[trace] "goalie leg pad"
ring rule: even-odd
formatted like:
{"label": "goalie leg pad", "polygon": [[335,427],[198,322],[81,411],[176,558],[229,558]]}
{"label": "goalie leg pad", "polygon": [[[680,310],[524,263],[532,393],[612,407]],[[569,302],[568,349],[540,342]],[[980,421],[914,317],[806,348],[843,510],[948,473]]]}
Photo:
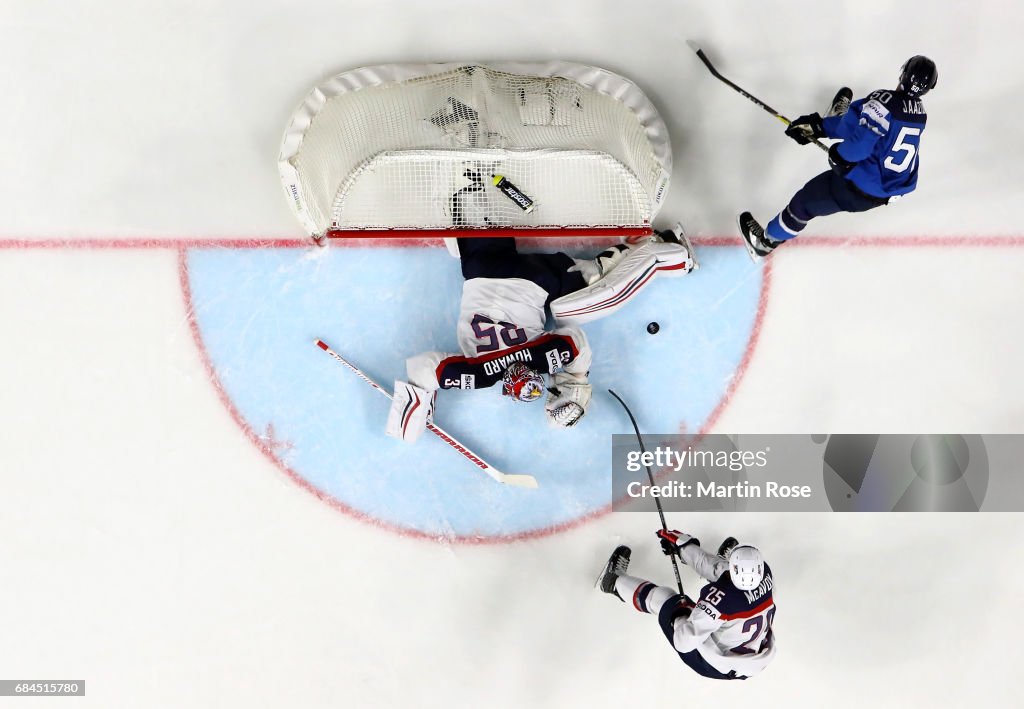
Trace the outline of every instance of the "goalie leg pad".
{"label": "goalie leg pad", "polygon": [[385,432],[388,436],[411,443],[416,441],[426,428],[427,424],[432,422],[436,392],[432,393],[414,385],[396,380],[392,404],[387,420]]}
{"label": "goalie leg pad", "polygon": [[617,311],[639,292],[652,279],[660,273],[666,275],[683,275],[691,270],[694,264],[691,252],[685,243],[650,241],[631,249],[607,275],[589,286],[552,301],[550,306],[553,315],[560,324],[581,324],[607,316]]}

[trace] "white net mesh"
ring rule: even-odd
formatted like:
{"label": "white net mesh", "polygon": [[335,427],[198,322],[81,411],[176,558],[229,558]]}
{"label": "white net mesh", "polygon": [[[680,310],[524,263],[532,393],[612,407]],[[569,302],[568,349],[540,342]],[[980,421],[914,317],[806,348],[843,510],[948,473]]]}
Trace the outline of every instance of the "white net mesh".
{"label": "white net mesh", "polygon": [[[649,226],[667,182],[671,155],[660,118],[635,86],[603,70],[562,63],[556,68],[576,67],[576,73],[597,76],[597,89],[561,76],[524,75],[475,65],[447,66],[446,71],[419,74],[408,66],[376,67],[343,74],[313,92],[294,117],[282,150],[282,175],[299,216],[315,235],[336,229],[437,229],[453,227],[524,227]],[[499,175],[526,197],[517,201],[494,184]],[[610,86],[632,102],[603,93]],[[554,65],[534,65],[549,72]]]}

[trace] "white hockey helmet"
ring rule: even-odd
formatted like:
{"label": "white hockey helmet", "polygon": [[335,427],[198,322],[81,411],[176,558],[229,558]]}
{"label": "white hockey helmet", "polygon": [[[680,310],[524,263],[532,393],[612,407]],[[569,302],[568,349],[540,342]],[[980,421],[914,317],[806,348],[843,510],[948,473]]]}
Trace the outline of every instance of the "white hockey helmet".
{"label": "white hockey helmet", "polygon": [[758,587],[764,578],[764,562],[762,554],[757,548],[747,545],[738,545],[732,549],[728,556],[729,572],[732,583],[738,589],[743,591],[752,590]]}

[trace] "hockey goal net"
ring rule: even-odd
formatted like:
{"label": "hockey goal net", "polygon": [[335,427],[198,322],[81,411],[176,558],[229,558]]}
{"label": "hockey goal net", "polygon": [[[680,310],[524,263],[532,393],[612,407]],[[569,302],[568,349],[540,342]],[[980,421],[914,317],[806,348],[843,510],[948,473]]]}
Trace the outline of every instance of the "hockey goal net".
{"label": "hockey goal net", "polygon": [[648,233],[667,189],[671,168],[671,149],[665,125],[652,104],[634,83],[603,69],[566,62],[543,63],[391,65],[368,67],[342,73],[314,89],[292,116],[282,143],[279,168],[290,205],[313,238],[356,236],[444,237],[484,235],[534,235],[635,236]]}

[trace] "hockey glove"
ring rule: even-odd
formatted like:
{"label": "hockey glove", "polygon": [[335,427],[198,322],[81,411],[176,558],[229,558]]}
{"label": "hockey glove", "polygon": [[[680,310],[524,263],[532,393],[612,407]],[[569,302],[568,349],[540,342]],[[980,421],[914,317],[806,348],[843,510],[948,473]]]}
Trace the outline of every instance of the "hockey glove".
{"label": "hockey glove", "polygon": [[549,422],[558,427],[570,427],[576,425],[585,415],[592,396],[592,386],[587,382],[586,378],[560,371],[552,376],[545,407]]}
{"label": "hockey glove", "polygon": [[824,130],[821,116],[817,113],[814,113],[802,116],[791,122],[785,131],[786,135],[790,137],[798,143],[804,145],[824,136]]}
{"label": "hockey glove", "polygon": [[432,423],[436,396],[436,390],[433,394],[413,384],[396,381],[394,394],[386,425],[385,435],[411,443],[416,441],[425,429],[428,423]]}
{"label": "hockey glove", "polygon": [[841,156],[837,147],[842,143],[835,143],[829,148],[828,155],[829,164],[833,171],[843,176],[850,172],[856,163],[848,161]]}
{"label": "hockey glove", "polygon": [[661,544],[662,549],[664,554],[668,556],[679,556],[679,550],[690,544],[700,545],[699,539],[676,530],[667,530],[661,529],[656,532]]}
{"label": "hockey glove", "polygon": [[669,618],[670,623],[674,623],[674,621],[680,618],[689,618],[695,606],[695,602],[684,594],[680,598],[676,607],[672,609]]}

